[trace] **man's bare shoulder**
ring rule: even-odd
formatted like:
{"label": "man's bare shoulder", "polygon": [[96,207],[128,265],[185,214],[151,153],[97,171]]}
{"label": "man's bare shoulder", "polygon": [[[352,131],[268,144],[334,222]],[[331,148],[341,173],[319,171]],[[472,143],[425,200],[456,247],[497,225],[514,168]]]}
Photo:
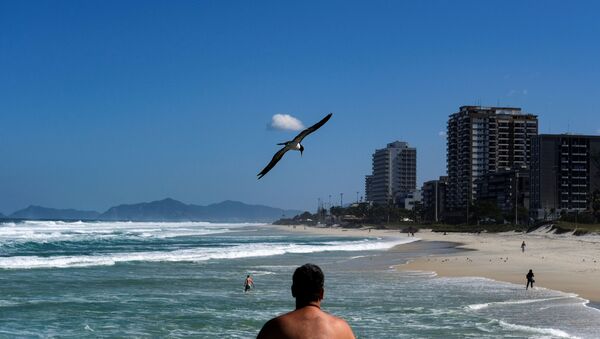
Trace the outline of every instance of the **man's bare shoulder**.
{"label": "man's bare shoulder", "polygon": [[313,323],[312,331],[322,334],[327,334],[326,337],[330,338],[353,339],[355,337],[348,323],[344,320],[340,318],[321,311],[317,313],[312,312],[308,314],[304,312],[293,311],[279,316],[270,320],[266,323],[258,334],[257,339],[274,338],[300,338],[307,337],[301,332],[309,330],[301,323],[308,322]]}
{"label": "man's bare shoulder", "polygon": [[349,324],[343,319],[332,315],[325,312],[322,312],[325,314],[329,317],[329,321],[332,326],[335,330],[336,334],[336,338],[355,338],[355,337],[351,328]]}
{"label": "man's bare shoulder", "polygon": [[292,322],[291,315],[295,311],[292,311],[276,317],[268,321],[264,324],[257,337],[257,339],[276,338],[283,338],[285,335],[285,330],[288,326],[286,323]]}

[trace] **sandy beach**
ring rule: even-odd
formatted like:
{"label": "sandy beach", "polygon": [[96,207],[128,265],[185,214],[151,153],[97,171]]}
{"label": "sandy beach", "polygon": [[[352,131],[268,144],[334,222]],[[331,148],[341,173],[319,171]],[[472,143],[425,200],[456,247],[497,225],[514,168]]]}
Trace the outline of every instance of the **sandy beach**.
{"label": "sandy beach", "polygon": [[[495,234],[487,233],[476,234],[464,233],[450,233],[446,235],[421,229],[415,236],[422,241],[440,241],[457,243],[457,248],[465,250],[449,255],[433,255],[416,258],[408,263],[397,267],[400,270],[434,271],[440,276],[455,277],[473,276],[520,284],[525,288],[525,275],[531,268],[535,275],[535,286],[573,293],[594,302],[600,302],[600,236],[575,236],[568,234],[559,235],[548,233],[543,230],[525,234],[512,232]],[[336,228],[321,228],[298,226],[294,229],[287,226],[276,226],[282,229],[322,234],[357,236],[380,236],[384,237],[397,236],[406,237],[405,233],[387,230],[346,229]],[[521,252],[521,244],[524,240],[526,244],[525,252]]]}

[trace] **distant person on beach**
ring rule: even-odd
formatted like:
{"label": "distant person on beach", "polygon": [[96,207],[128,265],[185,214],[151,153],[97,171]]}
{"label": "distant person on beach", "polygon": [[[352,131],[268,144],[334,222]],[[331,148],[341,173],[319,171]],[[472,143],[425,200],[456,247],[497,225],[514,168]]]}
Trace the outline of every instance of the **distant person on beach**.
{"label": "distant person on beach", "polygon": [[331,315],[321,310],[321,301],[324,296],[324,275],[321,269],[317,265],[311,264],[306,264],[297,268],[293,275],[293,280],[291,289],[292,295],[296,300],[296,305],[295,310],[272,319],[265,323],[258,335],[256,339],[275,338],[324,338],[345,338],[354,339],[355,337],[348,323],[342,319]]}
{"label": "distant person on beach", "polygon": [[525,246],[526,247],[525,241],[523,241],[521,245],[522,252],[526,251],[525,250]]}
{"label": "distant person on beach", "polygon": [[531,269],[530,269],[526,276],[527,280],[526,291],[530,285],[531,287],[532,289],[533,287],[533,283],[536,281],[532,278],[534,278],[534,274]]}
{"label": "distant person on beach", "polygon": [[244,283],[244,292],[246,292],[252,288],[254,286],[252,277],[249,275],[247,275],[247,276]]}

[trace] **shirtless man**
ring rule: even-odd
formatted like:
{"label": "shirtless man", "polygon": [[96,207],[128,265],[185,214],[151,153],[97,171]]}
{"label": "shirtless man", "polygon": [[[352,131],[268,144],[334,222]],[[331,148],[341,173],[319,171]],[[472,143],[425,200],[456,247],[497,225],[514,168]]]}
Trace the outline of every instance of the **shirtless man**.
{"label": "shirtless man", "polygon": [[313,264],[306,264],[297,268],[293,274],[292,295],[296,300],[296,308],[295,310],[272,319],[266,323],[258,334],[257,339],[276,338],[297,338],[326,339],[333,338],[354,339],[355,337],[349,325],[342,319],[328,314],[320,309],[321,304],[324,294],[324,276],[322,270],[317,266]]}
{"label": "shirtless man", "polygon": [[245,278],[244,287],[244,292],[246,292],[252,288],[254,287],[253,280],[251,276],[249,275],[248,274],[246,280]]}

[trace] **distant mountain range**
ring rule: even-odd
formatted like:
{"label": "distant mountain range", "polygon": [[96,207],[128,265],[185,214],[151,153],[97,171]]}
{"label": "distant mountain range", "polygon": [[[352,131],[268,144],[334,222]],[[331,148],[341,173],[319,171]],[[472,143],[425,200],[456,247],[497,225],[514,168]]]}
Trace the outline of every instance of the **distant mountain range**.
{"label": "distant mountain range", "polygon": [[92,211],[84,211],[72,209],[57,209],[38,206],[30,206],[6,216],[0,214],[0,218],[23,219],[77,220],[133,221],[216,221],[239,222],[245,221],[264,222],[269,222],[279,219],[284,215],[290,218],[302,212],[298,210],[287,210],[261,205],[251,205],[240,202],[229,200],[205,206],[188,204],[168,198],[163,200],[133,204],[125,204],[112,207],[103,213]]}
{"label": "distant mountain range", "polygon": [[100,215],[100,213],[93,211],[83,211],[72,209],[57,209],[31,205],[24,209],[15,212],[8,216],[9,218],[18,219],[49,219],[66,220],[79,219],[77,220],[86,219],[97,219]]}

